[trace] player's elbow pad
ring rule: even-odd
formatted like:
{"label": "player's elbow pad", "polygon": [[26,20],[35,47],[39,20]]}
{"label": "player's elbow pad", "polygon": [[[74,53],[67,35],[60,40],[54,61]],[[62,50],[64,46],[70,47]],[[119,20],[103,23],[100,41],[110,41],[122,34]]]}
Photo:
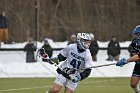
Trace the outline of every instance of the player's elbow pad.
{"label": "player's elbow pad", "polygon": [[67,59],[67,58],[60,54],[58,56],[59,61],[63,61]]}
{"label": "player's elbow pad", "polygon": [[91,71],[91,69],[88,69],[84,70],[81,74],[80,72],[81,80],[82,80],[86,78],[90,75]]}

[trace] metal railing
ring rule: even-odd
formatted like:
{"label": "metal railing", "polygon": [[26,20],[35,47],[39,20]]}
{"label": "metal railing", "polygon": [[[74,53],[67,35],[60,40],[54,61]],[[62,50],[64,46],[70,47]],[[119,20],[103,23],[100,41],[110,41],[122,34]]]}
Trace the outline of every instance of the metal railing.
{"label": "metal railing", "polygon": [[[0,48],[0,51],[24,51],[24,48]],[[99,47],[99,50],[107,50],[109,48],[105,47]],[[53,48],[54,51],[58,51],[64,49],[62,48]],[[128,47],[121,47],[121,50],[128,50]]]}

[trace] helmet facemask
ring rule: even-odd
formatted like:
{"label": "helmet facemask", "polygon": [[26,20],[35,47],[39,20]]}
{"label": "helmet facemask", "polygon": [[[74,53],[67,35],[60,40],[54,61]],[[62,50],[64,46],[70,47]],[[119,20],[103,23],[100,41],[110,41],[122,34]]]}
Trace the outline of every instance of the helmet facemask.
{"label": "helmet facemask", "polygon": [[133,38],[134,39],[140,39],[140,33],[136,33],[132,34]]}

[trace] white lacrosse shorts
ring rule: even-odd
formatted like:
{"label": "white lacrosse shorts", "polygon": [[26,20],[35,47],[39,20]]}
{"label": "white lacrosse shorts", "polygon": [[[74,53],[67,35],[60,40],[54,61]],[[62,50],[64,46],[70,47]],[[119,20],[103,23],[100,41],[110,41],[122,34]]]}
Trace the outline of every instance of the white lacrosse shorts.
{"label": "white lacrosse shorts", "polygon": [[72,90],[73,92],[75,90],[78,84],[79,83],[74,83],[70,80],[66,78],[60,74],[58,74],[58,76],[56,78],[54,83],[61,85],[59,86],[64,86]]}

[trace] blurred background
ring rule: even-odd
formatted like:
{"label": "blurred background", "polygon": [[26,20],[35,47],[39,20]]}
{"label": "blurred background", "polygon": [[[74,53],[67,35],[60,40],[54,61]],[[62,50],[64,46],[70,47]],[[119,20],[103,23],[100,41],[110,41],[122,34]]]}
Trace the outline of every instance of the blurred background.
{"label": "blurred background", "polygon": [[[4,14],[6,19],[6,23],[1,23],[1,15],[0,18],[0,83],[0,92],[3,93],[9,92],[10,93],[28,93],[43,93],[50,88],[50,86],[55,79],[51,77],[56,77],[57,73],[56,72],[57,67],[48,63],[44,63],[41,58],[38,58],[36,51],[40,48],[47,46],[50,51],[50,55],[53,57],[57,56],[62,48],[66,47],[71,41],[71,35],[74,35],[79,32],[83,32],[92,33],[94,37],[98,44],[98,48],[92,50],[100,50],[95,54],[96,60],[92,62],[94,66],[105,64],[109,64],[118,61],[116,60],[109,60],[108,49],[108,45],[115,36],[115,42],[119,43],[119,54],[116,55],[122,58],[126,58],[130,57],[130,53],[128,50],[132,38],[131,33],[136,25],[140,24],[140,0],[0,0],[0,14]],[[132,93],[132,90],[129,85],[129,77],[131,77],[135,62],[128,64],[122,68],[114,65],[98,68],[94,68],[91,73],[89,78],[84,81],[80,82],[81,84],[77,89],[75,93],[91,93],[91,91],[95,93]],[[6,28],[3,35],[1,33],[1,27],[6,24]],[[115,49],[110,51],[116,51]],[[62,91],[59,93],[63,93]]]}
{"label": "blurred background", "polygon": [[49,38],[53,39],[55,41],[64,41],[69,39],[69,37],[72,33],[83,32],[91,32],[95,35],[97,40],[104,41],[105,41],[109,40],[112,35],[115,35],[118,39],[120,41],[126,41],[131,40],[131,31],[134,27],[135,25],[139,24],[140,14],[140,0],[23,0],[0,0],[0,12],[1,12],[5,11],[9,21],[9,40],[18,42],[22,42],[26,40],[30,36],[34,38],[35,40],[39,41],[43,40],[46,36]]}

